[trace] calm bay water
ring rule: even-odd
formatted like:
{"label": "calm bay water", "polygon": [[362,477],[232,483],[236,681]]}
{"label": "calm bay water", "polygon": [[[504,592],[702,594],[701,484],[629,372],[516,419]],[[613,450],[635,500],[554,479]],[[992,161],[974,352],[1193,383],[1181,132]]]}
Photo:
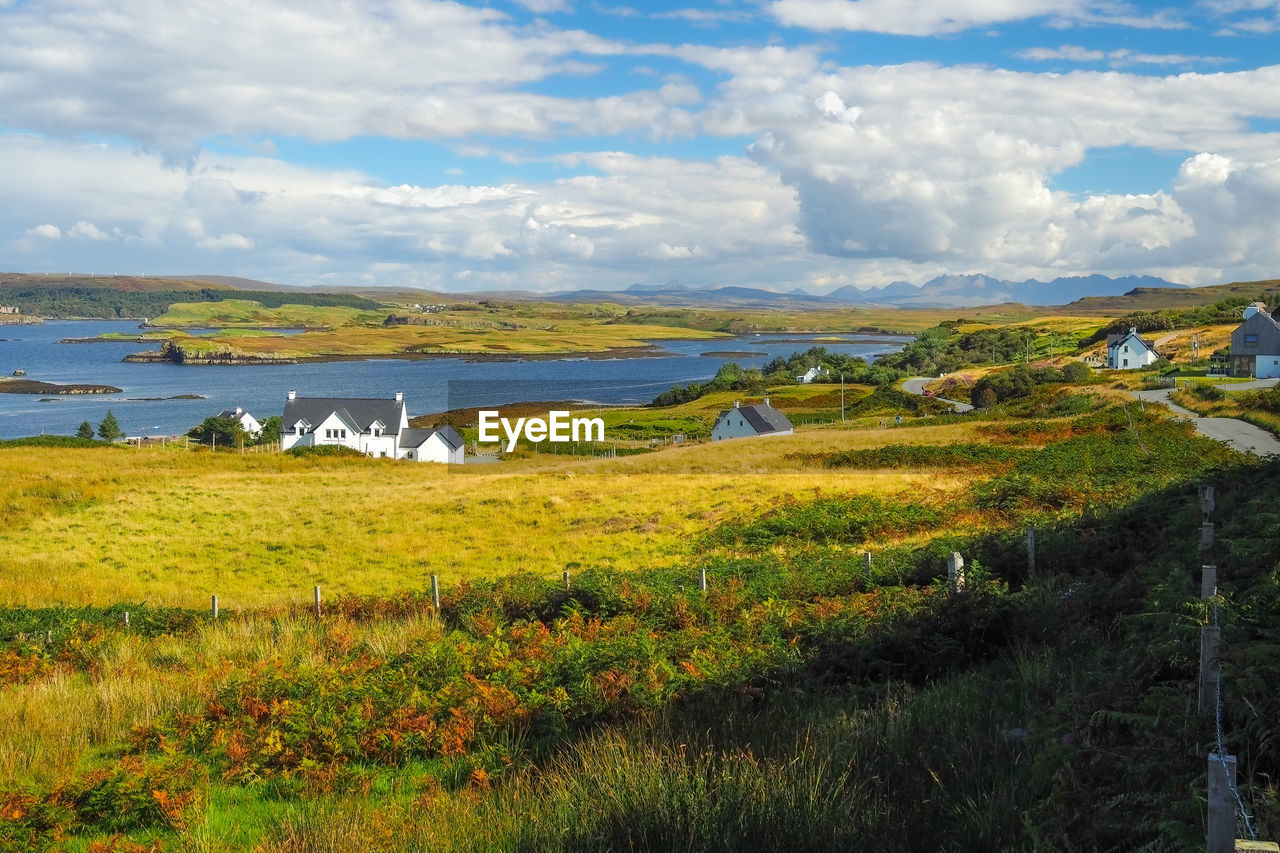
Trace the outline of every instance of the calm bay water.
{"label": "calm bay water", "polygon": [[[469,362],[459,359],[381,359],[288,365],[198,366],[123,363],[124,356],[156,345],[133,343],[61,344],[59,339],[95,336],[107,332],[137,333],[135,322],[93,321],[51,321],[39,326],[0,326],[0,376],[23,368],[31,379],[62,384],[79,383],[107,384],[123,389],[120,394],[63,396],[48,400],[38,395],[0,394],[0,438],[48,434],[72,434],[83,420],[96,425],[110,408],[128,435],[177,435],[185,432],[219,410],[241,406],[260,419],[282,412],[288,390],[296,390],[300,396],[389,397],[403,390],[411,415],[475,405],[496,405],[527,400],[587,400],[608,404],[647,402],[673,385],[709,379],[727,360],[758,367],[774,357],[818,346],[868,359],[900,349],[909,338],[896,336],[776,334],[701,341],[655,341],[666,353],[662,357],[504,362]],[[702,353],[728,351],[761,353],[751,358],[706,356]],[[204,400],[156,399],[188,394],[200,395]]]}

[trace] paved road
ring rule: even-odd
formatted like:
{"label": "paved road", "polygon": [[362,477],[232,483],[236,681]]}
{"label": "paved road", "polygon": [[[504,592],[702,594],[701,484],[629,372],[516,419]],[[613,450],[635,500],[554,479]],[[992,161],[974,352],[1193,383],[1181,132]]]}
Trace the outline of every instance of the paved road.
{"label": "paved road", "polygon": [[[924,385],[933,380],[928,377],[915,377],[904,380],[902,387],[907,393],[924,396]],[[973,408],[972,404],[943,398],[934,398],[943,402],[951,404],[956,412],[962,413],[971,411]]]}
{"label": "paved road", "polygon": [[[1190,411],[1169,401],[1172,388],[1134,392],[1135,396],[1145,401],[1165,404],[1174,413],[1193,420],[1198,432],[1207,437],[1226,443],[1238,451],[1259,455],[1280,454],[1280,440],[1267,431],[1238,419],[1201,417]],[[1230,383],[1218,386],[1227,390],[1246,390],[1271,387],[1277,384],[1277,379],[1251,381],[1246,383]]]}

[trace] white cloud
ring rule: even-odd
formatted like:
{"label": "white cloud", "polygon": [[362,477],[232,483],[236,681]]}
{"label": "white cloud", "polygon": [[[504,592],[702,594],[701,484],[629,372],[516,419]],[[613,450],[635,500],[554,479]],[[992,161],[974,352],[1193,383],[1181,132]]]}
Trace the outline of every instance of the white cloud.
{"label": "white cloud", "polygon": [[1045,61],[1064,60],[1076,62],[1096,62],[1106,60],[1115,66],[1136,65],[1179,65],[1202,64],[1223,64],[1236,61],[1228,57],[1181,54],[1153,54],[1137,52],[1127,49],[1120,49],[1109,51],[1090,49],[1074,45],[1063,45],[1056,48],[1036,47],[1017,51],[1014,55],[1020,58],[1032,61]]}
{"label": "white cloud", "polygon": [[254,240],[237,233],[229,233],[214,237],[207,237],[196,241],[196,247],[207,250],[221,250],[225,249],[238,250],[250,250],[254,248]]}
{"label": "white cloud", "polygon": [[572,11],[572,4],[567,0],[514,0],[517,4],[536,14],[565,13]]}
{"label": "white cloud", "polygon": [[104,241],[111,238],[90,222],[82,220],[76,223],[67,231],[68,237],[98,241]]}
{"label": "white cloud", "polygon": [[1049,17],[1061,26],[1076,23],[1105,23],[1135,27],[1172,27],[1181,25],[1166,13],[1143,15],[1127,14],[1122,6],[1097,0],[774,0],[767,6],[770,13],[783,24],[821,31],[845,30],[865,31],[914,36],[927,36],[959,32],[977,27]]}
{"label": "white cloud", "polygon": [[562,125],[575,126],[578,113],[601,122],[610,105],[529,93],[519,88],[554,75],[592,70],[580,58],[620,53],[621,46],[581,31],[563,31],[544,26],[522,29],[498,11],[436,0],[377,0],[358,4],[329,0],[300,5],[274,0],[228,0],[216,4],[137,0],[112,9],[97,0],[50,0],[18,6],[0,16],[0,108],[9,126],[59,134],[91,133],[129,138],[174,154],[191,155],[198,139],[220,134],[235,137],[267,134],[333,140],[372,135],[438,139],[477,133],[543,135]]}
{"label": "white cloud", "polygon": [[48,240],[59,240],[62,236],[61,229],[54,225],[50,224],[42,224],[29,229],[26,233],[27,235]]}

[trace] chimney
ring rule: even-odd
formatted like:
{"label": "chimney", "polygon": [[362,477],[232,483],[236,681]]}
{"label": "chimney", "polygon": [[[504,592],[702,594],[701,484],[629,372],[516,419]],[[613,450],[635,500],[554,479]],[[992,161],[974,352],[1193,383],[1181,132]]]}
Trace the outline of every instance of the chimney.
{"label": "chimney", "polygon": [[244,410],[239,406],[237,406],[235,410],[235,414],[238,416],[242,415]]}
{"label": "chimney", "polygon": [[403,392],[397,391],[395,394],[395,402],[403,402]]}
{"label": "chimney", "polygon": [[770,399],[767,395],[763,398],[763,402],[766,407],[770,407]]}
{"label": "chimney", "polygon": [[734,404],[734,408],[737,409],[740,407],[740,401],[736,400],[735,400]]}
{"label": "chimney", "polygon": [[290,402],[296,399],[296,390],[291,390],[288,393],[287,398]]}

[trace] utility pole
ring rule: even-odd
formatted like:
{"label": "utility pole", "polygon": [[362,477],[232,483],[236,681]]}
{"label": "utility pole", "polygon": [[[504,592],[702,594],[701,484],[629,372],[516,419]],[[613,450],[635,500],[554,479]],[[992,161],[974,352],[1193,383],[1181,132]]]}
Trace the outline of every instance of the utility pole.
{"label": "utility pole", "polygon": [[845,423],[845,399],[844,378],[843,373],[841,373],[841,422]]}

